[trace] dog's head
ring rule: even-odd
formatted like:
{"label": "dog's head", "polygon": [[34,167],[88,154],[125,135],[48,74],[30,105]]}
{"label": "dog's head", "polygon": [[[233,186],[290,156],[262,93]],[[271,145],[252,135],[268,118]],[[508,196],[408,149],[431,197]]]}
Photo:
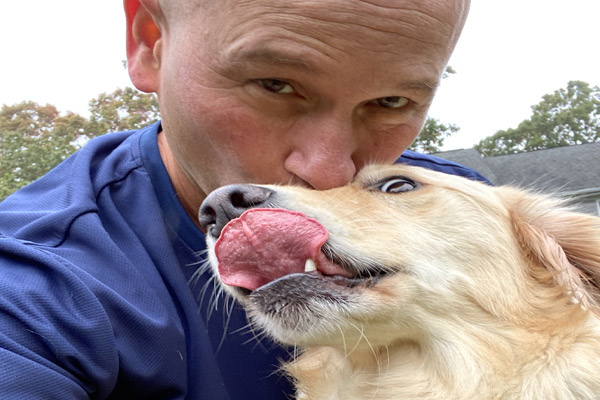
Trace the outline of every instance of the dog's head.
{"label": "dog's head", "polygon": [[229,292],[245,306],[252,320],[275,338],[287,344],[349,346],[362,342],[365,346],[388,345],[397,341],[421,341],[459,326],[471,324],[519,325],[525,328],[542,329],[585,309],[596,310],[600,269],[600,219],[565,210],[557,201],[511,188],[489,186],[458,177],[409,166],[367,166],[345,187],[322,191],[289,186],[234,185],[221,188],[209,195],[200,210],[200,222],[206,227],[210,262]]}

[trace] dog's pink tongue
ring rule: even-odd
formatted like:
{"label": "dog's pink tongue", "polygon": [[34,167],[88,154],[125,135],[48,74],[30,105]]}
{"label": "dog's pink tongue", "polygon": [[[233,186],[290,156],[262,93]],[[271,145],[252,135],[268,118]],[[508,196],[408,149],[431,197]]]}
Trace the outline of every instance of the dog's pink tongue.
{"label": "dog's pink tongue", "polygon": [[276,279],[289,274],[304,272],[306,259],[314,260],[328,271],[321,272],[331,274],[345,274],[340,267],[330,263],[316,261],[323,259],[320,250],[328,237],[328,232],[319,222],[300,213],[282,209],[265,209],[255,208],[247,211],[238,218],[231,220],[223,229],[215,245],[215,250],[221,279],[225,284],[254,290]]}

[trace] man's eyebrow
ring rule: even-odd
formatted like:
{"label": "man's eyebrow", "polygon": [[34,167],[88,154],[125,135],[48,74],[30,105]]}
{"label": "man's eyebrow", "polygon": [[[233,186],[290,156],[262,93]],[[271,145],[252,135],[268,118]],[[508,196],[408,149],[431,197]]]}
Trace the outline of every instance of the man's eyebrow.
{"label": "man's eyebrow", "polygon": [[[238,50],[229,57],[229,64],[235,68],[243,66],[245,68],[252,64],[264,64],[292,68],[316,75],[325,75],[325,73],[308,60],[299,55],[281,49],[260,47],[256,48]],[[400,82],[395,88],[402,91],[406,90],[423,92],[428,93],[434,93],[437,89],[440,83],[440,79],[428,78]]]}
{"label": "man's eyebrow", "polygon": [[238,51],[231,55],[229,61],[233,66],[246,65],[249,63],[264,64],[288,67],[296,69],[313,74],[321,75],[324,73],[312,63],[302,57],[286,51],[278,49],[262,48],[255,48],[253,49],[246,49]]}
{"label": "man's eyebrow", "polygon": [[441,80],[435,79],[419,79],[417,80],[412,80],[399,83],[395,88],[402,90],[406,90],[426,92],[435,92],[439,86]]}

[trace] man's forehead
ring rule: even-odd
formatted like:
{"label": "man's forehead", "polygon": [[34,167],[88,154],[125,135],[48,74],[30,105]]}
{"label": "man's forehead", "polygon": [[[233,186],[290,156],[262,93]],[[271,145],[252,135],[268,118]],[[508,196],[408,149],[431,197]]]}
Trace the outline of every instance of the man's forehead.
{"label": "man's forehead", "polygon": [[[328,10],[328,14],[320,14],[324,22],[337,20],[336,15],[346,18],[361,17],[368,15],[377,15],[387,17],[392,17],[407,12],[414,12],[420,14],[425,18],[434,17],[442,23],[451,23],[457,19],[459,15],[467,13],[470,0],[431,0],[427,1],[419,0],[287,0],[283,1],[263,0],[160,0],[168,4],[194,7],[203,6],[209,10],[230,13],[240,10],[246,11],[262,9],[267,9],[271,12],[292,13],[301,13],[313,11]],[[351,15],[352,11],[361,11],[358,15]],[[345,10],[351,14],[344,14]]]}
{"label": "man's forehead", "polygon": [[[268,6],[272,11],[286,9],[327,9],[331,12],[346,9],[359,9],[386,14],[400,10],[412,10],[431,16],[440,15],[440,19],[447,23],[452,21],[446,21],[445,14],[452,20],[460,19],[466,15],[470,4],[470,0],[431,0],[427,1],[419,0],[287,0],[283,1],[263,0],[144,0],[149,2],[158,1],[162,9],[176,10],[189,14],[192,10],[199,9],[206,11],[224,11],[228,12],[242,8],[248,10]],[[322,15],[325,20],[327,15]]]}
{"label": "man's forehead", "polygon": [[[372,46],[366,36],[373,36],[379,38],[375,43],[380,51],[386,51],[385,46],[392,48],[394,43],[393,35],[409,37],[427,44],[437,45],[446,48],[453,48],[462,28],[468,9],[469,0],[289,0],[282,1],[260,0],[148,0],[146,1],[161,1],[171,12],[170,24],[178,25],[182,23],[197,31],[210,30],[211,39],[218,39],[214,36],[240,35],[261,25],[266,28],[276,26],[289,31],[309,29],[323,37],[346,39],[352,41],[352,47],[365,45],[367,52]],[[342,42],[337,45],[347,47],[348,43]],[[352,38],[347,34],[357,32]],[[363,39],[355,40],[362,35]]]}

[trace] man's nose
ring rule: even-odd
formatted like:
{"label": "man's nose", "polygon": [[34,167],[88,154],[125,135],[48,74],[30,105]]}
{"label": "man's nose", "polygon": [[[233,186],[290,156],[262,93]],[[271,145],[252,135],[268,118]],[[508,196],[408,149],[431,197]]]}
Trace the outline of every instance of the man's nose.
{"label": "man's nose", "polygon": [[292,131],[292,149],[285,162],[285,169],[315,189],[324,190],[346,185],[351,181],[357,172],[357,160],[354,159],[357,151],[358,136],[351,118],[322,117],[324,118],[313,118],[309,121],[296,126],[297,130]]}

